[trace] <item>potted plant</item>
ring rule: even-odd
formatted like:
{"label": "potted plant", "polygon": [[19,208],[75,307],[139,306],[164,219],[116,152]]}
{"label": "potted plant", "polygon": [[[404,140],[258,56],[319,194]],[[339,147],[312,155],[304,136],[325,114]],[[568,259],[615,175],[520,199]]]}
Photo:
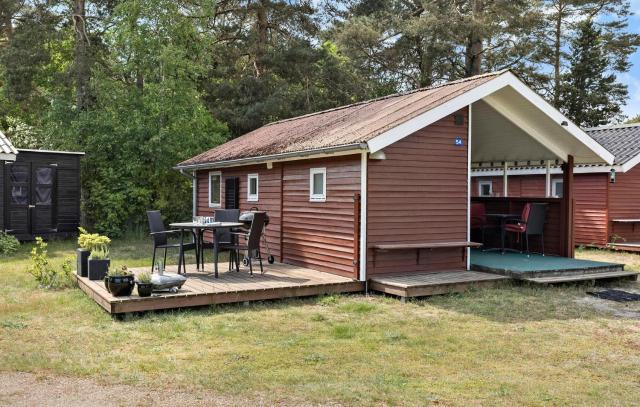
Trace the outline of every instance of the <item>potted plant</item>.
{"label": "potted plant", "polygon": [[79,227],[79,233],[78,242],[79,248],[76,249],[77,255],[77,274],[82,277],[88,277],[88,262],[89,256],[91,252],[90,248],[92,237],[93,235],[88,233],[85,228]]}
{"label": "potted plant", "polygon": [[108,291],[114,296],[128,296],[132,293],[135,282],[134,274],[130,272],[126,266],[121,266],[123,267],[110,269],[104,279]]}
{"label": "potted plant", "polygon": [[109,270],[110,263],[108,246],[104,245],[102,246],[92,247],[90,256],[88,260],[88,276],[90,280],[102,280],[107,274]]}
{"label": "potted plant", "polygon": [[139,297],[149,297],[152,293],[153,289],[153,285],[151,281],[152,277],[150,273],[145,272],[138,275],[137,278],[137,289]]}

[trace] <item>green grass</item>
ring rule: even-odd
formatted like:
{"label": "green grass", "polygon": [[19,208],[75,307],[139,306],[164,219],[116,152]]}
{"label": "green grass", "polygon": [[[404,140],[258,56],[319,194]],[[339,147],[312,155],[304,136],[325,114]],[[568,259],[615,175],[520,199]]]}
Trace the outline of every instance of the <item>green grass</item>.
{"label": "green grass", "polygon": [[[42,291],[25,271],[30,245],[25,245],[17,255],[0,259],[0,370],[34,372],[96,378],[105,383],[124,383],[161,388],[168,383],[177,388],[204,388],[226,394],[262,398],[271,404],[283,400],[353,404],[422,405],[636,405],[640,388],[640,320],[618,317],[580,302],[588,286],[571,286],[544,288],[510,285],[456,295],[440,296],[404,303],[380,296],[326,296],[308,299],[258,303],[247,306],[232,305],[130,316],[121,321],[113,319],[79,290]],[[115,265],[141,266],[149,264],[150,246],[139,240],[116,240],[110,253]],[[580,257],[616,257],[605,261],[623,261],[639,267],[638,256],[581,250]],[[51,242],[50,253],[54,263],[60,264],[64,255],[73,255],[74,242]]]}

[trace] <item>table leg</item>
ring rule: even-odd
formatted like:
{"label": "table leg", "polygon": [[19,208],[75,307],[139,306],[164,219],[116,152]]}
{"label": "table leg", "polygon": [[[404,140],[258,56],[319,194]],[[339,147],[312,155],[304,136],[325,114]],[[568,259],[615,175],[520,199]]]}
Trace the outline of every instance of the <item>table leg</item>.
{"label": "table leg", "polygon": [[217,235],[215,230],[213,230],[214,253],[214,277],[218,279],[218,248],[219,248],[217,239]]}
{"label": "table leg", "polygon": [[179,259],[178,270],[178,274],[181,274],[181,269],[183,261],[184,251],[183,252],[184,234],[184,229],[181,229],[181,237],[180,248]]}
{"label": "table leg", "polygon": [[505,219],[501,219],[501,224],[500,222],[501,230],[501,254],[504,254],[505,252],[505,234],[506,236],[505,229],[506,221]]}

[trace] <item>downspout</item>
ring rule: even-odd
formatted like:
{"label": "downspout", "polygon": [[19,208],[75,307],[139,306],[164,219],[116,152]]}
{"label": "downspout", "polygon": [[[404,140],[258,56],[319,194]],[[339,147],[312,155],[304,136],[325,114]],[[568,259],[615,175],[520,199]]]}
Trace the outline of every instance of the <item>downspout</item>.
{"label": "downspout", "polygon": [[195,171],[194,171],[190,174],[185,172],[183,169],[179,169],[179,173],[184,176],[191,179],[192,181],[192,216],[197,216],[197,178],[195,175]]}
{"label": "downspout", "polygon": [[[470,242],[471,240],[471,191],[471,162],[472,154],[471,156],[472,128],[471,124],[472,116],[472,106],[473,105],[469,104],[468,109],[468,118],[467,122],[468,128],[468,138],[467,142],[468,156],[468,171],[467,184],[468,188],[467,193],[467,241]],[[466,251],[466,269],[470,271],[470,262],[471,248],[467,246]]]}

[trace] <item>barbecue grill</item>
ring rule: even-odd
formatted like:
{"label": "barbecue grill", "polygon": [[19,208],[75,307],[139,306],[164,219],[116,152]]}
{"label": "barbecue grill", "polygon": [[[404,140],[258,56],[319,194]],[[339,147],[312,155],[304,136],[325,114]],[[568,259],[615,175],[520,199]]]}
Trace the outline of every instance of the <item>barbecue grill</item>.
{"label": "barbecue grill", "polygon": [[[264,245],[268,256],[267,260],[269,264],[273,264],[275,260],[273,255],[271,255],[270,251],[266,237],[266,227],[268,226],[270,218],[266,212],[262,211],[259,211],[258,207],[253,207],[248,211],[242,212],[239,217],[239,222],[244,224],[244,228],[248,231],[250,228],[254,218],[254,214],[257,212],[264,212],[265,214],[265,221],[264,228],[262,234],[262,241]],[[246,266],[248,265],[248,259],[245,257],[243,260],[243,265]]]}

